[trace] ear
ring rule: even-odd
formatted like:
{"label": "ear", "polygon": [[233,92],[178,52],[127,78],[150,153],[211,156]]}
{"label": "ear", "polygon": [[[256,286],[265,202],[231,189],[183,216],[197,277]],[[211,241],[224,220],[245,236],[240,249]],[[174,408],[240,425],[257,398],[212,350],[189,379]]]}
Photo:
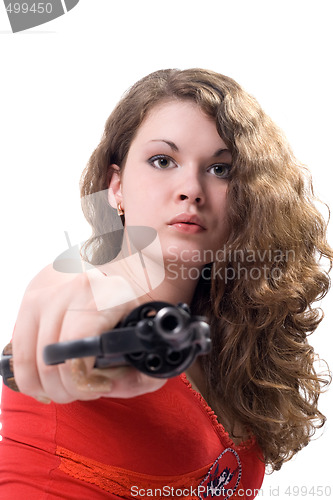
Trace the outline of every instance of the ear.
{"label": "ear", "polygon": [[108,201],[111,206],[112,207],[116,209],[117,209],[117,205],[123,201],[121,186],[120,170],[118,165],[112,164],[111,166],[114,171],[113,172],[109,183],[108,194]]}

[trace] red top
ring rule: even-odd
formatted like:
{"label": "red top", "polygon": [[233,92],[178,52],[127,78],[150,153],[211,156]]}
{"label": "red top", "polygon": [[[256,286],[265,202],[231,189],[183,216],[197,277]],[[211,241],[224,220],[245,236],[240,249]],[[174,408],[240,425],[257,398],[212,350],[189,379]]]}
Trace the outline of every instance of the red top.
{"label": "red top", "polygon": [[128,399],[104,398],[89,402],[76,402],[62,405],[53,403],[45,405],[3,386],[1,422],[3,439],[0,445],[0,496],[2,500],[21,498],[32,500],[63,498],[67,500],[137,498],[141,500],[166,497],[180,498],[184,497],[205,500],[216,495],[221,500],[228,498],[254,499],[261,486],[265,467],[260,457],[261,453],[254,439],[240,445],[235,445],[204,400],[190,385],[183,375],[169,380],[159,391]]}

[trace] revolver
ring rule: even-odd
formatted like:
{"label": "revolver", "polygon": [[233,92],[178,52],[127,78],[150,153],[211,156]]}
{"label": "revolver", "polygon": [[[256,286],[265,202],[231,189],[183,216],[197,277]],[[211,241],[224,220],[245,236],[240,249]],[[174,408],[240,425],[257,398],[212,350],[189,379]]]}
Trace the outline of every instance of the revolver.
{"label": "revolver", "polygon": [[[121,322],[113,329],[99,335],[77,340],[61,342],[48,345],[44,348],[43,356],[44,362],[48,365],[55,365],[63,363],[68,359],[81,358],[91,356],[95,357],[95,368],[105,368],[127,365],[132,365],[138,370],[150,376],[160,378],[170,378],[178,375],[187,369],[199,355],[209,353],[211,344],[210,329],[205,317],[191,315],[188,304],[180,303],[176,306],[166,302],[154,301],[142,305],[136,308]],[[3,378],[4,384],[14,390],[19,391],[14,378],[11,344],[7,344],[3,351],[0,360],[0,373]]]}

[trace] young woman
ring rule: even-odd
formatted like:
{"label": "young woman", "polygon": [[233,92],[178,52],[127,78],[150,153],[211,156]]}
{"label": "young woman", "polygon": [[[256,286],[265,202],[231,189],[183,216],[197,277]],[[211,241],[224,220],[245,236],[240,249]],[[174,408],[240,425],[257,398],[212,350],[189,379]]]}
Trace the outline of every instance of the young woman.
{"label": "young woman", "polygon": [[[0,498],[107,498],[180,496],[187,497],[254,498],[262,483],[265,465],[275,470],[307,444],[315,430],[326,422],[317,405],[322,386],[328,382],[314,371],[315,356],[306,335],[315,330],[322,318],[311,303],[328,293],[329,279],[317,261],[322,255],[331,261],[333,254],[325,239],[326,224],[314,205],[310,178],[294,157],[283,135],[257,104],[234,80],[208,70],[161,70],[142,79],[127,92],[109,118],[101,141],[91,158],[82,178],[83,209],[94,231],[81,252],[90,269],[80,273],[61,273],[54,264],[40,273],[28,287],[18,316],[13,341],[15,378],[21,394],[4,387],[2,405],[3,439],[0,449]],[[75,360],[51,367],[45,365],[41,356],[45,345],[59,341],[84,338],[112,328],[136,306],[154,300],[189,303],[194,314],[205,315],[211,325],[212,348],[210,354],[198,358],[186,373],[167,381],[149,377],[129,367],[94,369],[94,359]],[[115,208],[125,228],[114,233]]]}

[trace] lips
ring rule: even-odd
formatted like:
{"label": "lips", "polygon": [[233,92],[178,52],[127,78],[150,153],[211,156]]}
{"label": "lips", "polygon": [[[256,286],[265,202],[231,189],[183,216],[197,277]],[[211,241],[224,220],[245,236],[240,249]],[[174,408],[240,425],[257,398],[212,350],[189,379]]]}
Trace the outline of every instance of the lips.
{"label": "lips", "polygon": [[168,224],[168,225],[173,227],[179,231],[189,233],[196,233],[201,232],[207,230],[203,222],[198,216],[190,214],[185,213],[181,213],[172,219]]}

